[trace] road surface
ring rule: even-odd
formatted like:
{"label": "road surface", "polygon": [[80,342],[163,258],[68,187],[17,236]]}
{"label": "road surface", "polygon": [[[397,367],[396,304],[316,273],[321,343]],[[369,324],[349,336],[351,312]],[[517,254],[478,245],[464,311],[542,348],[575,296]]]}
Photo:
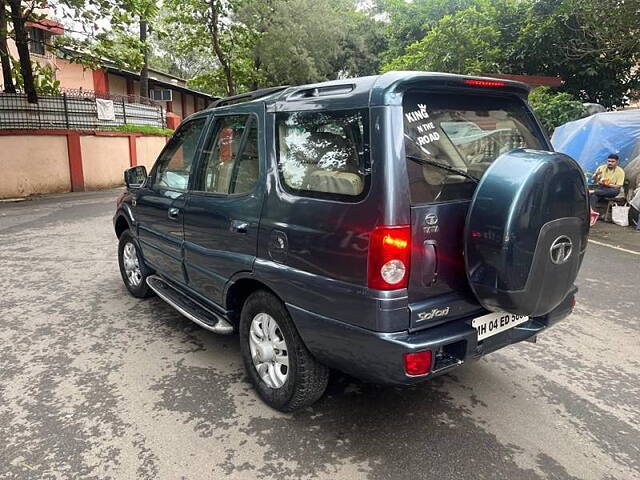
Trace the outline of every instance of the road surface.
{"label": "road surface", "polygon": [[[111,224],[117,191],[63,195],[0,206],[0,479],[217,479],[221,478],[414,479],[640,479],[640,255],[591,243],[579,279],[580,293],[575,314],[538,338],[538,343],[517,344],[445,376],[412,388],[386,388],[367,385],[340,374],[333,375],[327,394],[315,406],[289,416],[264,407],[245,379],[236,337],[219,337],[187,321],[159,299],[137,300],[128,295],[121,281],[116,262],[116,243]],[[640,251],[639,233],[635,249]]]}

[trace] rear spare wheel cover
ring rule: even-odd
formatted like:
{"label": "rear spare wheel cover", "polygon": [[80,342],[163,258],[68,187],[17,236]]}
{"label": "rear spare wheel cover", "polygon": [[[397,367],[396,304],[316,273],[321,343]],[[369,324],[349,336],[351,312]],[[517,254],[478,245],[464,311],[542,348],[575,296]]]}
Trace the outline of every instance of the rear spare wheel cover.
{"label": "rear spare wheel cover", "polygon": [[517,149],[498,157],[485,173],[476,188],[466,219],[464,250],[467,277],[473,292],[482,306],[492,311],[502,310],[522,315],[539,316],[548,313],[561,303],[573,286],[584,254],[589,227],[588,195],[584,176],[580,167],[572,158],[560,153],[522,149]]}

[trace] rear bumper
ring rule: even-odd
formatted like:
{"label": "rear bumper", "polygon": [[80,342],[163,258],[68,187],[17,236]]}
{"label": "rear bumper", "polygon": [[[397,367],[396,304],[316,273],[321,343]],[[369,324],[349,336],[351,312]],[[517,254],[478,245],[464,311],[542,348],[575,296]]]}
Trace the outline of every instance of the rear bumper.
{"label": "rear bumper", "polygon": [[[287,305],[300,334],[307,347],[320,362],[366,381],[383,384],[413,384],[449,371],[463,364],[504,347],[530,338],[563,319],[571,313],[573,307],[572,299],[578,289],[574,289],[554,311],[542,317],[534,318],[523,324],[478,342],[476,331],[471,325],[472,317],[456,320],[418,332],[379,333],[356,327],[309,312],[291,305]],[[404,372],[404,354],[424,350],[431,350],[433,357],[432,369],[427,375],[409,376]]]}

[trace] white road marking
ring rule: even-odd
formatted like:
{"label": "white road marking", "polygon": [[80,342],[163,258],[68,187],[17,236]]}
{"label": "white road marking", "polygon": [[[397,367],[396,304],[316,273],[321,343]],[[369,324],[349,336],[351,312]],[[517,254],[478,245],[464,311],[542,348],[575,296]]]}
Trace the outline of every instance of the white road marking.
{"label": "white road marking", "polygon": [[640,251],[631,250],[616,246],[601,242],[590,239],[587,241],[598,245],[607,247],[624,252],[637,255],[640,255]]}

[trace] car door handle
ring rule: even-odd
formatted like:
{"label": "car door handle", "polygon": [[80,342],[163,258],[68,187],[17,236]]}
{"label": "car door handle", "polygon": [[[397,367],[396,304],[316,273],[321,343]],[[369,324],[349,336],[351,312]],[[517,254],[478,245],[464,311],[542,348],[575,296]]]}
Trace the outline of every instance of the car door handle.
{"label": "car door handle", "polygon": [[169,219],[175,220],[178,218],[180,211],[180,209],[175,207],[172,207],[168,209],[168,214],[167,214]]}
{"label": "car door handle", "polygon": [[249,225],[247,222],[239,220],[232,220],[231,223],[230,229],[232,232],[243,233],[247,233],[247,232]]}

